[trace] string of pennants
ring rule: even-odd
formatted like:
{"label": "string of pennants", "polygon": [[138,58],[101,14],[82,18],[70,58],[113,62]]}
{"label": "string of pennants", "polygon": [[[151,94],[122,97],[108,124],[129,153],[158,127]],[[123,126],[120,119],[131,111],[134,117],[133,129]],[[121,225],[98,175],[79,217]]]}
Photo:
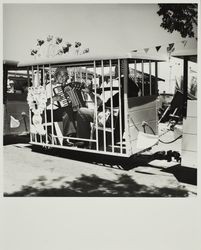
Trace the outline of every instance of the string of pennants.
{"label": "string of pennants", "polygon": [[166,52],[170,54],[175,50],[175,44],[183,44],[183,47],[186,47],[187,44],[187,40],[183,40],[179,42],[166,44],[152,47],[148,48],[146,48],[138,50],[132,50],[132,52],[138,52],[143,50],[146,54],[147,53],[152,49],[155,49],[157,53],[158,52],[165,46],[166,48]]}

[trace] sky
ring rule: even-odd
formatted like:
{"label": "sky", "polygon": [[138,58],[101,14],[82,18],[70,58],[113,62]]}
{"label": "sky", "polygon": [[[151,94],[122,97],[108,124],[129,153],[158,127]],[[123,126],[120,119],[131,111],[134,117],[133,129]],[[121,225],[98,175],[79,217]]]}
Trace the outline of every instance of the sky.
{"label": "sky", "polygon": [[4,59],[23,60],[30,58],[30,51],[34,46],[38,38],[45,39],[49,34],[55,36],[61,36],[65,40],[71,42],[80,41],[85,47],[89,47],[91,52],[103,53],[107,53],[112,51],[116,51],[124,53],[134,49],[147,48],[182,40],[181,35],[176,31],[172,35],[160,27],[161,19],[157,14],[158,7],[157,4],[4,4],[3,9],[3,55]]}
{"label": "sky", "polygon": [[[160,27],[161,19],[157,14],[158,4],[3,4],[3,59],[22,61],[32,59],[29,51],[35,47],[38,38],[42,39],[46,39],[48,35],[61,36],[66,41],[73,43],[76,41],[80,41],[83,47],[88,47],[91,52],[99,54],[123,53],[124,54],[136,49],[141,50],[148,48],[156,53],[155,46],[162,45],[161,51],[166,51],[167,43],[174,43],[181,47],[182,36],[177,32],[169,33]],[[187,47],[191,48],[196,46],[195,39],[188,39]],[[168,70],[162,66],[159,73],[162,74]],[[168,77],[169,73],[162,77]]]}

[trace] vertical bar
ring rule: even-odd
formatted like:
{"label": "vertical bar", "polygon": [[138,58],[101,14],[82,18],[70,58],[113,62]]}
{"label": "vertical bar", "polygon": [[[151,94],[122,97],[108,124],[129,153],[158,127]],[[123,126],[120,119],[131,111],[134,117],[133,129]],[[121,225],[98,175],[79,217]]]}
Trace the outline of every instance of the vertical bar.
{"label": "vertical bar", "polygon": [[111,122],[112,138],[112,152],[114,152],[114,127],[113,114],[114,110],[113,112],[113,86],[112,71],[112,62],[110,58],[109,63],[110,79],[110,90],[111,106]]}
{"label": "vertical bar", "polygon": [[134,62],[134,69],[135,67],[134,74],[135,84],[137,84],[137,68],[136,59]]}
{"label": "vertical bar", "polygon": [[128,100],[127,96],[128,90],[128,61],[129,60],[125,59],[123,61],[123,67],[124,73],[123,71],[124,79],[124,114],[125,130],[126,147],[126,152],[127,154],[131,152],[130,151],[129,144],[127,143],[131,143],[129,141],[129,127],[128,129],[129,124],[128,107]]}
{"label": "vertical bar", "polygon": [[40,84],[39,77],[39,65],[37,65],[37,86],[41,85]]}
{"label": "vertical bar", "polygon": [[96,135],[96,148],[97,152],[99,150],[99,146],[98,133],[98,124],[97,109],[97,96],[96,81],[96,63],[94,60],[94,77],[95,93],[95,111],[94,116],[95,114],[95,119]]}
{"label": "vertical bar", "polygon": [[158,62],[155,62],[155,74],[156,82],[155,89],[155,93],[154,94],[158,95]]}
{"label": "vertical bar", "polygon": [[152,79],[151,66],[151,61],[149,61],[149,76],[150,90],[150,97],[152,94]]}
{"label": "vertical bar", "polygon": [[142,59],[142,96],[144,96],[145,95],[144,90],[144,63]]}
{"label": "vertical bar", "polygon": [[104,81],[104,64],[102,59],[101,61],[101,66],[102,82],[102,88],[103,104],[103,113],[104,117],[103,128],[103,133],[104,139],[103,137],[104,143],[104,151],[106,151],[106,130],[105,132],[106,128],[105,115],[105,96]]}
{"label": "vertical bar", "polygon": [[119,86],[118,85],[119,89],[119,121],[120,125],[119,123],[120,127],[120,153],[122,153],[123,149],[122,150],[123,145],[122,134],[122,108],[121,104],[122,106],[121,99],[121,91],[124,91],[120,89],[124,87],[122,86],[121,85],[121,79],[120,64],[120,59],[118,59],[118,66]]}
{"label": "vertical bar", "polygon": [[29,67],[27,67],[27,73],[28,83],[28,87],[30,87],[30,80]]}
{"label": "vertical bar", "polygon": [[[34,72],[34,68],[32,65],[32,81],[33,87],[35,87],[34,82],[35,82],[35,78],[33,77],[35,77]],[[37,142],[36,132],[35,134],[34,132],[34,141]]]}
{"label": "vertical bar", "polygon": [[54,136],[53,138],[54,134],[53,128],[54,124],[53,111],[53,100],[52,95],[53,97],[52,81],[51,70],[51,66],[49,63],[49,78],[50,82],[51,96],[51,130],[52,144],[54,144]]}
{"label": "vertical bar", "polygon": [[[48,136],[47,132],[48,134],[47,129],[47,106],[45,106],[44,115],[45,113],[45,125],[46,131],[45,129],[46,133],[46,145],[48,142]],[[43,82],[45,90],[46,90],[45,75],[45,69],[43,64]]]}
{"label": "vertical bar", "polygon": [[78,68],[74,67],[74,75],[75,83],[77,80],[77,69]]}
{"label": "vertical bar", "polygon": [[[29,108],[30,125],[30,130],[31,130],[32,122],[31,123],[32,118],[31,115],[31,111]],[[32,88],[33,86],[34,72],[33,66],[32,67]],[[33,142],[33,136],[32,132],[30,132],[30,142]]]}
{"label": "vertical bar", "polygon": [[80,67],[80,81],[81,83],[83,78],[82,77],[82,67]]}
{"label": "vertical bar", "polygon": [[188,89],[188,57],[185,56],[183,60],[183,117],[186,117],[187,113],[187,105]]}

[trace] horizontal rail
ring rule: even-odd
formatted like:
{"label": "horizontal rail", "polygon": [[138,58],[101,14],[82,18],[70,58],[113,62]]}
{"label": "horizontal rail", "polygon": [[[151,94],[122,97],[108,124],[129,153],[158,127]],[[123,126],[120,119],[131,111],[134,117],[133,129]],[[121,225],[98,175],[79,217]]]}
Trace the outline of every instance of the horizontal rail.
{"label": "horizontal rail", "polygon": [[53,148],[57,148],[70,150],[79,151],[90,153],[100,154],[104,155],[119,156],[127,158],[131,155],[129,155],[125,153],[124,154],[122,153],[111,152],[99,151],[91,149],[80,148],[76,147],[72,147],[56,145],[55,144],[53,145],[45,143],[42,143],[32,142],[29,144],[41,146],[45,147],[44,146]]}

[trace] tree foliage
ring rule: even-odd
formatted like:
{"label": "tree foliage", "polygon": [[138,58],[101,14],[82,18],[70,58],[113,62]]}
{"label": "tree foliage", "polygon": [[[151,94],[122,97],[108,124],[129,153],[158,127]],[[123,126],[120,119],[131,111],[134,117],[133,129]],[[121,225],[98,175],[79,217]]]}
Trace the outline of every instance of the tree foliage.
{"label": "tree foliage", "polygon": [[194,37],[195,33],[194,28],[197,27],[197,17],[198,13],[197,4],[157,4],[159,5],[159,9],[156,13],[160,16],[162,16],[162,20],[161,27],[162,27],[166,30],[171,33],[174,31],[176,31],[180,32],[181,36],[184,38],[188,36],[189,37]]}

